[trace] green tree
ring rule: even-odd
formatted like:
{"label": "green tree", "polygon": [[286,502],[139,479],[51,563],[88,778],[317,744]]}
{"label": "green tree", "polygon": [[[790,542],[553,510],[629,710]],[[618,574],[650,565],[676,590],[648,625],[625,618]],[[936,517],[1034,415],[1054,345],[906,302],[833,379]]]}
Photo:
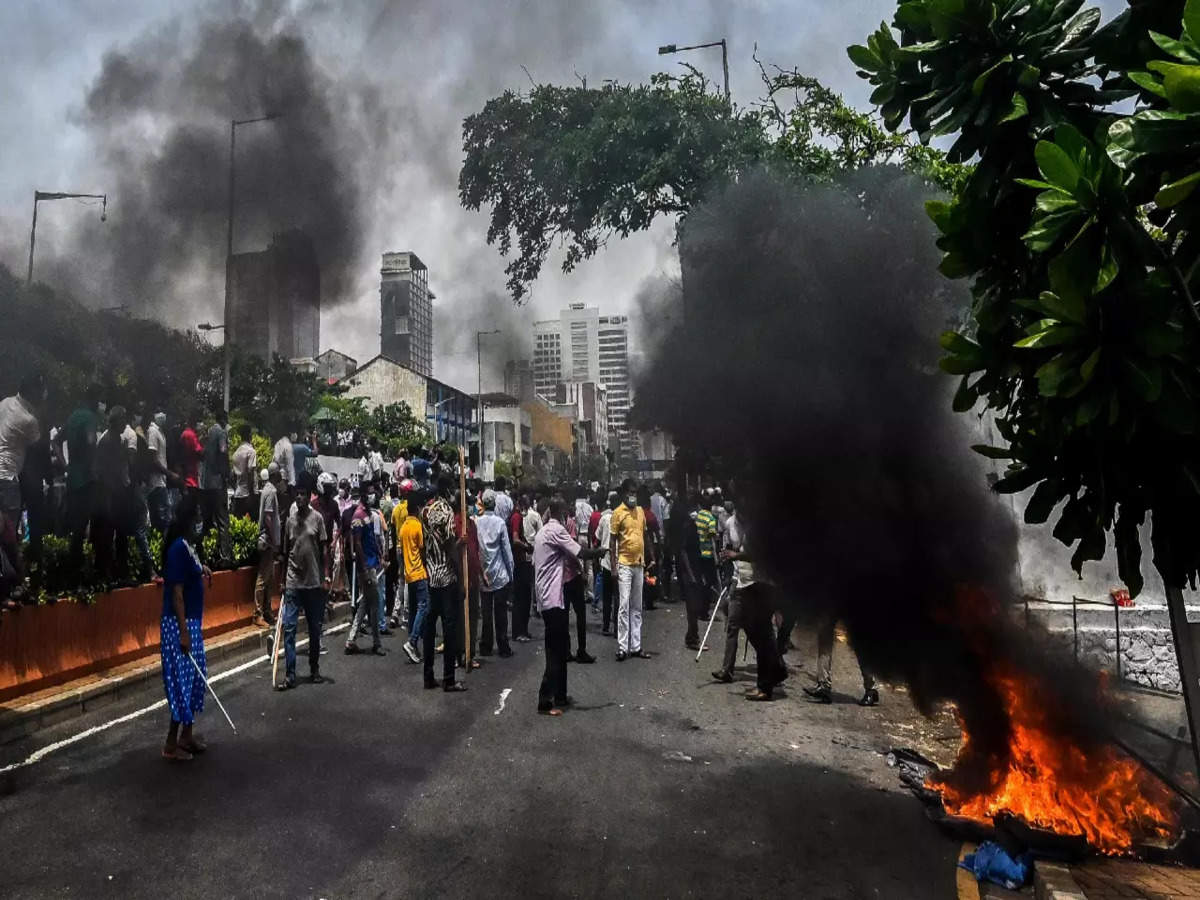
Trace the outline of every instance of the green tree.
{"label": "green tree", "polygon": [[418,420],[407,403],[398,402],[373,409],[368,418],[366,433],[369,438],[378,441],[386,453],[394,456],[403,449],[427,441],[429,432],[426,423]]}
{"label": "green tree", "polygon": [[734,109],[695,72],[678,78],[658,73],[647,86],[605,83],[603,87],[537,85],[527,95],[509,90],[464,121],[464,160],[459,179],[460,201],[469,210],[492,207],[488,238],[507,257],[517,247],[506,268],[509,290],[515,302],[523,302],[554,245],[565,245],[564,272],[598,252],[612,235],[622,237],[647,228],[658,216],[686,214],[706,193],[753,166],[771,166],[803,178],[827,178],[839,170],[883,162],[901,163],[947,187],[962,179],[963,168],[946,164],[940,152],[886,132],[872,115],[855,112],[835,93],[795,71],[778,70],[771,76],[763,69],[766,98],[753,109]]}
{"label": "green tree", "polygon": [[[1200,546],[1190,535],[1200,509],[1200,457],[1196,405],[1200,395],[1200,318],[1192,296],[1198,256],[1195,149],[1200,141],[1200,2],[1137,4],[1102,28],[1098,9],[1081,10],[1082,0],[910,0],[899,5],[894,22],[899,41],[885,25],[849,54],[873,85],[888,126],[898,129],[905,118],[923,139],[951,135],[951,160],[978,154],[976,169],[950,202],[929,204],[945,255],[941,267],[946,276],[972,278],[973,309],[966,328],[943,336],[945,370],[962,377],[955,408],[966,411],[983,399],[1008,446],[977,449],[1010,465],[996,489],[1012,493],[1037,485],[1026,507],[1026,522],[1044,523],[1062,503],[1053,534],[1074,549],[1073,567],[1102,557],[1112,529],[1121,577],[1135,595],[1142,587],[1139,525],[1152,513],[1154,562],[1173,597],[1200,570]],[[1111,104],[1132,97],[1137,104],[1133,115],[1118,114]]]}

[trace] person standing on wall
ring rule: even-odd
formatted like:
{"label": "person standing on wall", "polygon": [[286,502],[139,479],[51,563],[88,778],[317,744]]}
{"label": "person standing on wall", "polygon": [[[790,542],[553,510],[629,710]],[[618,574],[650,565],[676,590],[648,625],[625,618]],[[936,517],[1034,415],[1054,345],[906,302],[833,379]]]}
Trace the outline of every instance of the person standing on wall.
{"label": "person standing on wall", "polygon": [[233,455],[232,465],[233,487],[233,513],[235,518],[250,517],[258,510],[255,500],[256,488],[256,478],[258,471],[257,454],[251,442],[251,427],[243,422],[238,427],[240,442]]}
{"label": "person standing on wall", "polygon": [[276,566],[281,554],[281,520],[277,487],[280,481],[280,469],[273,460],[262,473],[262,490],[259,497],[257,549],[259,554],[254,596],[255,610],[253,624],[260,626],[274,626],[275,618],[271,608],[271,600],[277,587]]}
{"label": "person standing on wall", "polygon": [[227,485],[230,472],[229,448],[227,428],[228,414],[223,409],[216,413],[216,420],[209,430],[206,443],[203,449],[204,459],[201,489],[205,530],[215,526],[218,532],[217,565],[221,568],[232,568],[232,548],[230,535]]}

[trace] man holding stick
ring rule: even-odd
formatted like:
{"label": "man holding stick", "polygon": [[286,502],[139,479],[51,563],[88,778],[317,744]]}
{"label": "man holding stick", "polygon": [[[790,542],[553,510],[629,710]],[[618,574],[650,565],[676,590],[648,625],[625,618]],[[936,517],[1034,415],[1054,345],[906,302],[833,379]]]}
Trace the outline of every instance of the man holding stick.
{"label": "man holding stick", "polygon": [[437,623],[441,619],[443,638],[443,679],[440,685],[446,693],[466,691],[466,685],[455,680],[458,592],[459,576],[456,570],[458,566],[459,539],[454,530],[454,513],[447,499],[452,490],[452,481],[449,475],[443,475],[438,480],[437,493],[422,511],[421,516],[425,531],[425,548],[429,587],[429,609],[423,630],[423,656],[424,686],[430,689],[438,687],[440,683],[433,677]]}

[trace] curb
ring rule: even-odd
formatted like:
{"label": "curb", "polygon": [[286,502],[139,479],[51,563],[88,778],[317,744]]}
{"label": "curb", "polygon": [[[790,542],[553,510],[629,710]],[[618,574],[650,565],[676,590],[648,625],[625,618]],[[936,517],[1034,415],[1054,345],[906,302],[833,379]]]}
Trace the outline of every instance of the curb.
{"label": "curb", "polygon": [[[161,663],[155,655],[60,686],[0,704],[0,747],[119,701],[158,690],[161,678]],[[208,666],[266,653],[272,630],[247,625],[239,630],[218,636],[204,645]],[[349,619],[349,602],[336,603],[327,623],[336,624]]]}
{"label": "curb", "polygon": [[1035,866],[1034,879],[1035,897],[1039,900],[1087,900],[1087,896],[1074,879],[1068,866],[1060,863],[1038,861]]}

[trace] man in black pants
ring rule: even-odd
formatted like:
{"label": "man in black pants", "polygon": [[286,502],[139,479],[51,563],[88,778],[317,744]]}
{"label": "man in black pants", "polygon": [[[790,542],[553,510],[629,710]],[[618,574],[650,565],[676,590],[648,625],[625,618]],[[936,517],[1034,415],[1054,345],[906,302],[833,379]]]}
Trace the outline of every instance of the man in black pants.
{"label": "man in black pants", "polygon": [[497,496],[493,490],[484,490],[482,497],[484,512],[474,521],[478,537],[482,583],[481,587],[482,633],[480,644],[481,655],[491,656],[494,641],[501,657],[512,657],[512,651],[509,645],[507,623],[507,607],[512,591],[511,581],[514,565],[507,525],[496,510]]}
{"label": "man in black pants", "polygon": [[524,537],[524,519],[529,507],[529,498],[525,493],[518,497],[518,508],[513,512],[508,524],[514,563],[512,602],[513,619],[512,623],[513,641],[526,642],[531,640],[529,633],[530,608],[533,589],[533,564],[531,556],[532,548]]}
{"label": "man in black pants", "polygon": [[686,499],[682,498],[671,509],[668,529],[669,549],[676,562],[678,579],[685,605],[687,626],[685,637],[685,647],[690,650],[699,650],[699,622],[707,610],[710,592],[709,587],[700,580],[700,559],[698,533],[691,519],[692,510]]}
{"label": "man in black pants", "polygon": [[448,474],[439,477],[437,493],[421,512],[425,533],[426,566],[429,584],[429,608],[423,630],[423,662],[424,684],[426,688],[437,688],[439,683],[432,674],[436,653],[436,632],[438,619],[442,621],[443,649],[443,680],[440,685],[447,692],[466,691],[466,685],[456,681],[454,675],[458,636],[456,620],[457,608],[461,602],[460,580],[457,573],[457,558],[460,541],[454,527],[454,513],[447,499],[450,494],[452,482]]}
{"label": "man in black pants", "polygon": [[564,607],[574,611],[576,622],[576,638],[577,650],[575,654],[569,655],[569,659],[577,663],[590,664],[597,660],[586,651],[586,615],[587,603],[585,589],[585,575],[581,572],[566,580],[563,585]]}

